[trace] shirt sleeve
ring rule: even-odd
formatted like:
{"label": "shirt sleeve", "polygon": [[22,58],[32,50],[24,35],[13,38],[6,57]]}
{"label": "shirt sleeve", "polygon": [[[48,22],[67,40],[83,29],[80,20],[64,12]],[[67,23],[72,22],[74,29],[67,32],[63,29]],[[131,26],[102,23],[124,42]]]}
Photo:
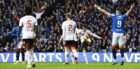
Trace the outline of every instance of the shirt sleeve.
{"label": "shirt sleeve", "polygon": [[64,29],[64,21],[62,24],[62,29]]}
{"label": "shirt sleeve", "polygon": [[88,34],[90,35],[94,35],[93,34],[92,32],[88,30]]}
{"label": "shirt sleeve", "polygon": [[128,17],[128,15],[124,15],[124,18],[127,19]]}
{"label": "shirt sleeve", "polygon": [[35,19],[35,24],[37,27],[38,24],[37,19]]}
{"label": "shirt sleeve", "polygon": [[77,29],[78,31],[77,27],[76,22],[75,25],[75,32],[77,35]]}
{"label": "shirt sleeve", "polygon": [[19,22],[19,26],[20,26],[24,25],[22,23],[24,22],[22,21],[23,19],[22,17]]}
{"label": "shirt sleeve", "polygon": [[116,14],[107,13],[109,14],[109,18],[111,18]]}

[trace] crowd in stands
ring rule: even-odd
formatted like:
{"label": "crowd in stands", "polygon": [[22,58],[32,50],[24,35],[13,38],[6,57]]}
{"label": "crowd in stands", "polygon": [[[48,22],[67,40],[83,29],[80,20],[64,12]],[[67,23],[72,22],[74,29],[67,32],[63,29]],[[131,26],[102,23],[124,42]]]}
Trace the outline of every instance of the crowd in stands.
{"label": "crowd in stands", "polygon": [[[72,13],[72,19],[77,22],[77,27],[80,28],[82,24],[86,24],[87,29],[91,30],[94,34],[95,33],[103,38],[100,40],[93,37],[91,38],[92,40],[92,44],[91,46],[87,46],[88,52],[101,52],[105,50],[107,51],[105,52],[110,52],[111,50],[111,41],[112,35],[111,30],[110,32],[112,26],[112,22],[110,18],[108,18],[96,9],[93,7],[95,3],[100,6],[104,9],[111,13],[114,13],[117,6],[122,7],[123,11],[123,13],[127,12],[127,11],[132,3],[135,3],[135,6],[133,10],[129,16],[126,22],[126,33],[130,36],[127,40],[126,44],[125,45],[125,52],[140,52],[140,9],[140,4],[139,0],[0,0],[0,52],[14,52],[16,48],[17,44],[17,39],[10,36],[3,36],[6,34],[11,31],[16,25],[17,27],[20,18],[25,15],[25,11],[24,11],[26,6],[31,6],[34,11],[37,12],[42,12],[43,9],[40,9],[41,6],[45,4],[47,4],[47,7],[43,10],[45,10],[40,19],[38,19],[39,29],[38,27],[39,33],[39,42],[38,46],[35,47],[35,51],[38,52],[63,52],[64,50],[64,48],[62,44],[58,46],[58,42],[62,33],[62,31],[61,26],[63,21],[65,21],[65,13],[69,12]],[[78,48],[80,52],[81,50],[81,46],[79,44]]]}

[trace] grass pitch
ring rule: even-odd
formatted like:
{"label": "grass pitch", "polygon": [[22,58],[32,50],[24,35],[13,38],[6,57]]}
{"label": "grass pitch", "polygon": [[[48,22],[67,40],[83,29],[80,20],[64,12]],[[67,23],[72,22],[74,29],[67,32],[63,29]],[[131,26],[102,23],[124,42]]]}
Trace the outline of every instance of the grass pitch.
{"label": "grass pitch", "polygon": [[[140,69],[140,63],[125,63],[122,67],[119,62],[117,65],[112,65],[112,63],[94,63],[92,62],[88,64],[81,63],[74,65],[76,64],[71,64],[71,63],[67,65],[63,65],[62,63],[36,63],[36,68],[31,68],[34,69]],[[26,69],[26,64],[20,64],[6,63],[0,63],[0,69]]]}

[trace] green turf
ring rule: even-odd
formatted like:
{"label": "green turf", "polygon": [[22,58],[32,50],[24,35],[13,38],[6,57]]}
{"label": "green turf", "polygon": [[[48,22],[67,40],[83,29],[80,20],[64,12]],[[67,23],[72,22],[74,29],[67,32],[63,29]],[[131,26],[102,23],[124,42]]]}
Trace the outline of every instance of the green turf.
{"label": "green turf", "polygon": [[[90,63],[88,64],[80,63],[76,65],[74,64],[63,65],[62,63],[36,63],[37,67],[32,69],[140,69],[140,63],[125,63],[125,65],[121,66],[119,62],[118,64],[114,66],[114,65],[111,64],[113,63]],[[16,65],[12,63],[0,63],[0,69],[26,69],[26,64],[16,64]]]}

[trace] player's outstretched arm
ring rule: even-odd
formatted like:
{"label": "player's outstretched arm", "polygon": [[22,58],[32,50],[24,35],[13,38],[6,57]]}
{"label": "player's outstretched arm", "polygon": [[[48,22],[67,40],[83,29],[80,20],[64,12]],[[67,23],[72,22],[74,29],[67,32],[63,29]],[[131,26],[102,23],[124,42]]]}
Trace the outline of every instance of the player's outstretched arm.
{"label": "player's outstretched arm", "polygon": [[134,4],[132,4],[130,8],[126,13],[125,15],[129,15],[133,8],[134,8]]}
{"label": "player's outstretched arm", "polygon": [[95,34],[90,31],[89,30],[89,34],[94,37],[100,39],[101,39],[101,37]]}
{"label": "player's outstretched arm", "polygon": [[63,36],[61,34],[61,36],[58,44],[59,46],[62,41],[63,40]]}
{"label": "player's outstretched arm", "polygon": [[15,29],[13,29],[13,30],[9,32],[5,35],[4,36],[14,35],[13,34],[15,33]]}
{"label": "player's outstretched arm", "polygon": [[101,39],[101,37],[93,33],[92,36],[97,38],[100,39]]}
{"label": "player's outstretched arm", "polygon": [[110,15],[108,11],[107,13],[107,11],[103,9],[99,6],[95,4],[94,3],[94,8],[98,9],[99,11],[103,13],[109,17]]}

